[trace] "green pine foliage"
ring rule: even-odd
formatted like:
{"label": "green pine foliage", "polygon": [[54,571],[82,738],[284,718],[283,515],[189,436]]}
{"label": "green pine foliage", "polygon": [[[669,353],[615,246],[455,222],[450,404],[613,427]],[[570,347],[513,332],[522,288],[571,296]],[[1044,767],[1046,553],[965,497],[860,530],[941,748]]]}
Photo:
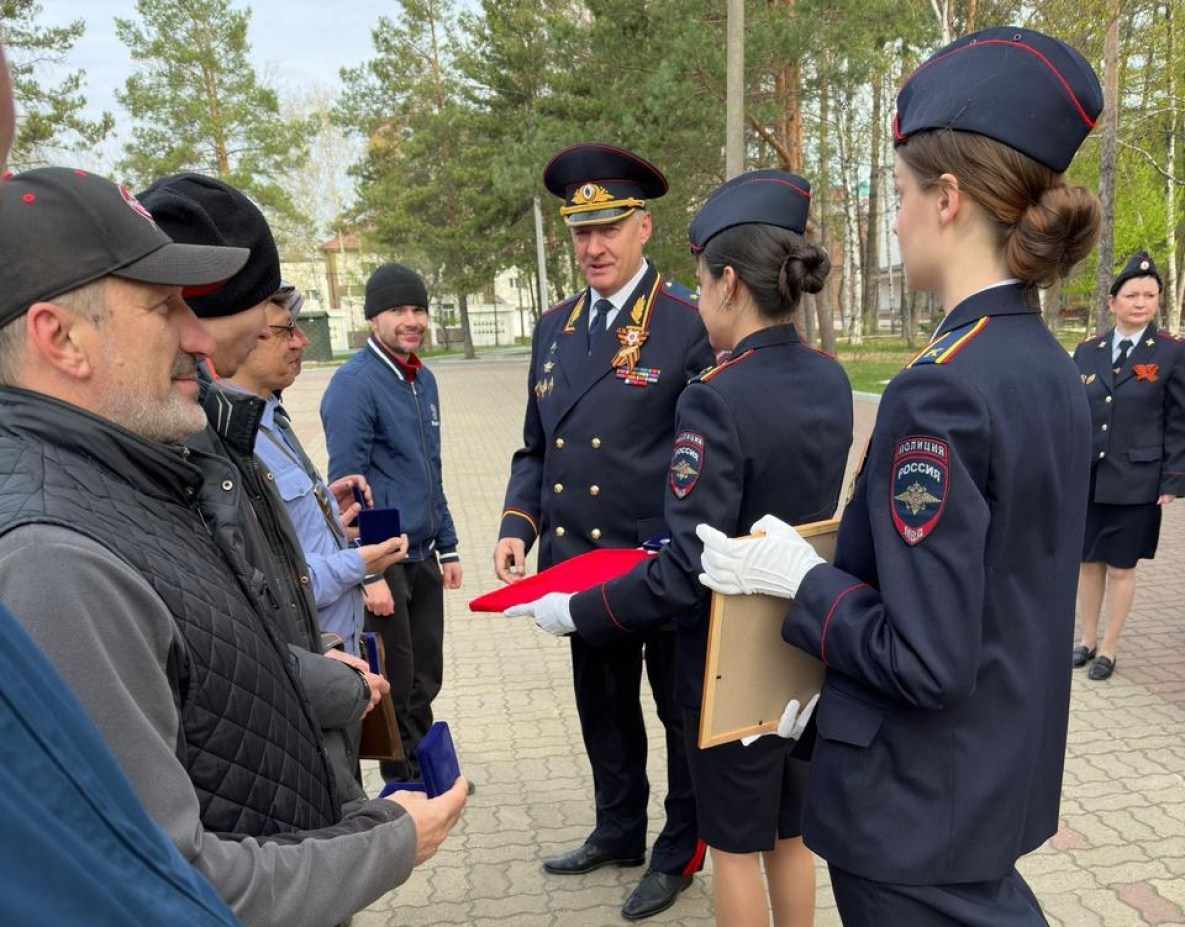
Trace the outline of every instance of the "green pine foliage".
{"label": "green pine foliage", "polygon": [[114,119],[108,112],[93,120],[84,118],[82,112],[87,102],[84,92],[85,71],[67,69],[64,75],[59,74],[76,42],[85,32],[85,20],[77,19],[64,26],[47,28],[36,22],[44,10],[37,0],[0,0],[0,37],[8,49],[9,65],[18,116],[18,126],[10,161],[11,169],[20,170],[64,160],[66,154],[90,149],[100,144],[113,129]]}
{"label": "green pine foliage", "polygon": [[285,177],[300,169],[307,156],[307,138],[313,127],[308,120],[283,119],[277,94],[257,78],[247,34],[251,12],[233,9],[229,0],[136,0],[136,19],[116,19],[117,34],[138,66],[117,98],[135,122],[119,170],[139,189],[163,175],[181,171],[195,171],[215,176],[241,189],[274,214],[292,218],[297,211],[285,189]]}

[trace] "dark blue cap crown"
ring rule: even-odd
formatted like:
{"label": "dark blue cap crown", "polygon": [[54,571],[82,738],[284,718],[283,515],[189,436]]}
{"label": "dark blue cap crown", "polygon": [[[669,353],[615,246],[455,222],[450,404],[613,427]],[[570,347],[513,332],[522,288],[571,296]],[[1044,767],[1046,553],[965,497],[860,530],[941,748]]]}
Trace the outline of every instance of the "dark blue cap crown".
{"label": "dark blue cap crown", "polygon": [[1121,272],[1115,278],[1110,289],[1110,295],[1115,296],[1126,281],[1140,277],[1153,277],[1157,282],[1158,288],[1163,289],[1162,279],[1155,264],[1149,254],[1145,251],[1141,251],[1132,255]]}
{"label": "dark blue cap crown", "polygon": [[998,27],[974,33],[947,45],[918,68],[899,91],[894,129],[897,146],[914,134],[929,129],[946,129],[984,135],[1018,151],[1059,173],[1066,171],[1079,147],[1095,125],[1103,107],[1102,90],[1095,72],[1081,54],[1064,42],[1031,30],[1014,27]]}
{"label": "dark blue cap crown", "polygon": [[762,169],[739,175],[724,183],[713,193],[692,222],[688,232],[692,253],[700,253],[715,234],[731,227],[744,224],[765,224],[783,228],[802,234],[806,227],[811,199],[810,183],[796,174],[780,170]]}
{"label": "dark blue cap crown", "polygon": [[659,198],[667,192],[668,184],[663,174],[651,163],[623,149],[598,143],[581,143],[569,147],[555,155],[543,170],[543,182],[548,191],[566,201],[560,212],[569,227],[608,224],[619,221],[635,210],[644,207],[647,200]]}

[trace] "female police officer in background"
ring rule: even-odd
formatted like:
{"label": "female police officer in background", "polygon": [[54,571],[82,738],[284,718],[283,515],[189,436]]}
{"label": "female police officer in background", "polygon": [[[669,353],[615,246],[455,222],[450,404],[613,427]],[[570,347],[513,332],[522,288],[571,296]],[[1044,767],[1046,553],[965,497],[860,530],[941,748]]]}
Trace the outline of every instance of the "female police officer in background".
{"label": "female police officer in background", "polygon": [[[1156,315],[1163,282],[1148,253],[1135,254],[1112,283],[1107,303],[1116,323],[1111,330],[1080,343],[1074,355],[1090,405],[1093,435],[1090,493],[1078,593],[1082,637],[1071,653],[1073,666],[1080,667],[1093,659],[1088,675],[1091,680],[1106,680],[1113,672],[1119,636],[1133,601],[1137,560],[1154,558],[1159,538],[1162,507],[1185,493],[1185,351],[1180,340],[1156,327]],[[1105,591],[1107,602],[1107,617],[1102,643],[1095,647]]]}
{"label": "female police officer in background", "polygon": [[679,624],[679,679],[701,840],[711,847],[717,923],[738,927],[769,924],[769,913],[761,872],[762,857],[778,927],[804,927],[814,922],[814,864],[800,837],[806,764],[790,758],[788,741],[768,736],[747,747],[736,743],[701,750],[696,746],[707,644],[708,592],[698,581],[700,546],[694,528],[704,522],[733,535],[741,532],[757,517],[769,511],[793,524],[829,518],[836,509],[852,433],[852,398],[846,375],[835,360],[802,345],[791,319],[805,293],[819,292],[831,265],[825,252],[803,239],[810,201],[809,184],[798,176],[773,169],[742,174],[722,186],[706,203],[689,230],[700,290],[700,312],[714,349],[731,352],[731,359],[694,379],[680,397],[665,512],[672,543],[628,575],[573,597],[554,594],[506,613],[530,616],[551,633],[577,632],[591,643],[609,643],[674,618]]}
{"label": "female police officer in background", "polygon": [[1089,472],[1089,413],[1075,365],[1042,323],[1035,292],[1086,256],[1097,238],[1101,211],[1093,193],[1064,185],[1062,175],[1103,107],[1100,86],[1089,65],[1074,49],[1038,33],[1009,26],[969,35],[938,52],[908,79],[896,100],[898,233],[908,285],[937,295],[947,312],[929,347],[890,383],[881,400],[867,455],[842,521],[834,566],[823,563],[793,529],[769,517],[758,522],[766,537],[736,542],[702,527],[704,582],[725,592],[764,592],[795,598],[782,627],[784,638],[825,661],[828,675],[815,713],[816,733],[804,818],[805,843],[829,862],[835,897],[844,925],[1044,925],[1046,921],[1014,862],[1056,833],[1072,672],[1064,655],[1073,640],[1074,601]]}

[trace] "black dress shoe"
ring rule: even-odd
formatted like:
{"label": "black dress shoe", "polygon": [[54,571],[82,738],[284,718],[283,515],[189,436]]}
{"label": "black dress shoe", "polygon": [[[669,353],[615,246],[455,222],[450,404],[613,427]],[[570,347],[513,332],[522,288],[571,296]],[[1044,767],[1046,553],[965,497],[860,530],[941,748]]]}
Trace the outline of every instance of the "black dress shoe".
{"label": "black dress shoe", "polygon": [[555,858],[545,860],[543,866],[545,871],[554,874],[581,874],[593,871],[606,865],[614,864],[621,867],[641,866],[645,860],[644,854],[633,855],[613,850],[603,849],[590,841],[578,848]]}
{"label": "black dress shoe", "polygon": [[1100,655],[1093,662],[1088,672],[1088,679],[1096,681],[1100,681],[1108,679],[1113,673],[1115,662],[1113,659]]}
{"label": "black dress shoe", "polygon": [[625,903],[622,910],[622,917],[631,920],[639,920],[661,912],[671,907],[677,899],[680,893],[691,885],[693,877],[668,874],[651,870],[647,872]]}
{"label": "black dress shoe", "polygon": [[1072,655],[1072,666],[1075,668],[1080,668],[1093,659],[1097,653],[1095,648],[1088,648],[1083,645],[1078,645],[1073,648]]}

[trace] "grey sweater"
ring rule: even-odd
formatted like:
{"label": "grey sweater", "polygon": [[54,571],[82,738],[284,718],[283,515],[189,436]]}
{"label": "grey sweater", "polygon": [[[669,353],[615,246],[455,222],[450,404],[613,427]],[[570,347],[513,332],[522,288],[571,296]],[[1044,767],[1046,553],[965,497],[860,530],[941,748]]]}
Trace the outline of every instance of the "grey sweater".
{"label": "grey sweater", "polygon": [[197,796],[176,754],[180,720],[166,670],[169,649],[180,642],[171,614],[147,582],[121,559],[88,537],[56,526],[29,525],[0,536],[0,596],[64,676],[99,727],[151,815],[186,857],[206,876],[247,927],[331,927],[409,878],[417,846],[414,822],[396,804],[382,800],[368,802],[334,826],[275,840],[237,839],[206,831],[200,822]]}

